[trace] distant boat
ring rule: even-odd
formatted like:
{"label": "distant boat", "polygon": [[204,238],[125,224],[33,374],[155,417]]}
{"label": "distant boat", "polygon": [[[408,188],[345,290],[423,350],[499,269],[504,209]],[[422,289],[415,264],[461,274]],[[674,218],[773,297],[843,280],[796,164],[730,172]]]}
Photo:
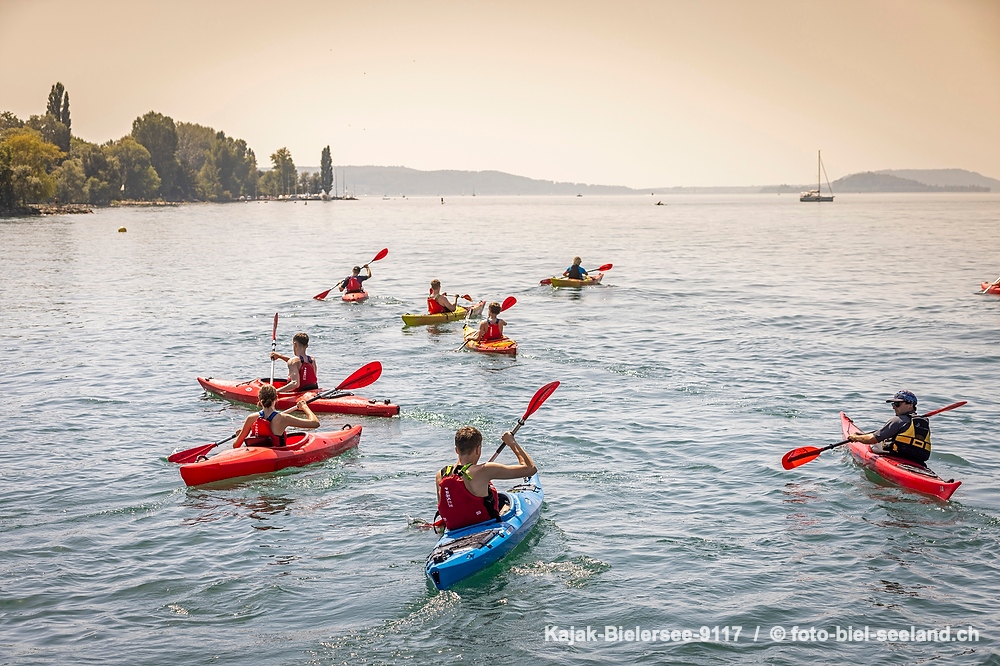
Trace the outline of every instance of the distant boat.
{"label": "distant boat", "polygon": [[824,196],[821,192],[821,180],[820,176],[821,172],[825,177],[825,168],[822,163],[821,156],[821,151],[818,151],[817,184],[817,189],[800,193],[800,202],[832,202],[834,198],[828,178],[827,183],[830,194]]}

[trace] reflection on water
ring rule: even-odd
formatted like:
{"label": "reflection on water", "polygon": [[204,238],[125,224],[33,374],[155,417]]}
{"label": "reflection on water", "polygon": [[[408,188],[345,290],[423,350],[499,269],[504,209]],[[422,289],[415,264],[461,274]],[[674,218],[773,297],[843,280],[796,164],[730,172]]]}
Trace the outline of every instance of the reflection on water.
{"label": "reflection on water", "polygon": [[[288,495],[272,495],[244,496],[223,493],[227,489],[233,489],[251,483],[244,478],[243,481],[210,483],[211,490],[207,490],[207,485],[194,490],[189,489],[185,504],[197,513],[186,518],[181,523],[187,525],[213,522],[227,518],[238,517],[247,517],[257,521],[265,522],[279,515],[286,515],[296,500]],[[254,525],[254,529],[278,529],[276,525]]]}

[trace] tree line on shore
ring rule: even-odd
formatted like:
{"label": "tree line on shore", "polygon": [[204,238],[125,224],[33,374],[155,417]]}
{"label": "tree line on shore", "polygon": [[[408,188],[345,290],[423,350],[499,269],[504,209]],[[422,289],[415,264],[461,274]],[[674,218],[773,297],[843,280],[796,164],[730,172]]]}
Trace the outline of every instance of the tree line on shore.
{"label": "tree line on shore", "polygon": [[321,152],[321,169],[319,173],[298,172],[288,148],[280,148],[271,155],[271,170],[259,170],[255,154],[244,140],[227,136],[224,132],[193,123],[178,122],[153,110],[135,119],[130,135],[98,145],[72,135],[68,91],[58,82],[51,89],[44,114],[32,115],[26,122],[8,111],[0,112],[0,210],[50,201],[103,205],[122,200],[146,200],[223,202],[247,198],[274,197],[296,193],[332,192],[333,170],[329,145]]}

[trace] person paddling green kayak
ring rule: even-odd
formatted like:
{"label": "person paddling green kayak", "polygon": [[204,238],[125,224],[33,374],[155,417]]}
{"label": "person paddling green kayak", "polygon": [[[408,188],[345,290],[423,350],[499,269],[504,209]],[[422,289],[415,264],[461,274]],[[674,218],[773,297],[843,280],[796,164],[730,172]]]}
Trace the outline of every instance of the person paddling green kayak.
{"label": "person paddling green kayak", "polygon": [[455,312],[458,306],[459,295],[455,294],[453,303],[448,301],[447,292],[441,292],[441,282],[437,279],[433,279],[430,284],[429,294],[427,298],[428,314],[450,313]]}
{"label": "person paddling green kayak", "polygon": [[931,443],[929,421],[926,417],[915,415],[918,398],[909,390],[900,390],[891,398],[885,401],[892,405],[895,415],[878,430],[873,433],[855,433],[848,435],[847,440],[871,446],[873,452],[895,455],[919,463],[923,463],[928,460],[931,450]]}

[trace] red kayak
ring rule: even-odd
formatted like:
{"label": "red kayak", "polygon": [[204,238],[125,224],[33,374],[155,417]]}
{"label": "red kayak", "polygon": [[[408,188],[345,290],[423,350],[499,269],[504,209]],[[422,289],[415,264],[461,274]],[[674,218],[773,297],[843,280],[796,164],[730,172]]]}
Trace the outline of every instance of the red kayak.
{"label": "red kayak", "polygon": [[368,299],[369,297],[368,293],[364,291],[359,292],[344,293],[340,299],[344,302],[355,303],[359,303],[364,301]]}
{"label": "red kayak", "polygon": [[278,448],[262,447],[241,447],[237,449],[230,448],[215,456],[202,461],[180,465],[180,474],[187,485],[192,486],[245,476],[268,473],[291,467],[300,467],[338,455],[358,445],[362,430],[362,426],[346,426],[343,430],[336,432],[298,432],[288,434],[287,446]]}
{"label": "red kayak", "polygon": [[[400,408],[388,400],[375,400],[347,393],[338,397],[323,398],[310,402],[310,408],[316,413],[333,413],[391,417],[399,414]],[[206,392],[227,400],[249,405],[256,405],[258,392],[262,385],[268,381],[261,379],[240,382],[212,378],[198,377],[198,381]],[[274,409],[281,411],[294,407],[298,400],[311,398],[324,391],[320,389],[311,391],[288,393],[280,393]],[[274,385],[279,388],[288,381],[275,379]]]}
{"label": "red kayak", "polygon": [[1000,295],[1000,284],[996,284],[985,282],[981,283],[981,291],[987,294]]}
{"label": "red kayak", "polygon": [[[895,456],[873,452],[869,445],[856,442],[848,442],[850,452],[857,462],[888,481],[907,489],[931,495],[943,500],[948,500],[963,482],[952,480],[945,481],[924,464]],[[851,434],[863,432],[841,411],[842,431],[845,439]]]}

